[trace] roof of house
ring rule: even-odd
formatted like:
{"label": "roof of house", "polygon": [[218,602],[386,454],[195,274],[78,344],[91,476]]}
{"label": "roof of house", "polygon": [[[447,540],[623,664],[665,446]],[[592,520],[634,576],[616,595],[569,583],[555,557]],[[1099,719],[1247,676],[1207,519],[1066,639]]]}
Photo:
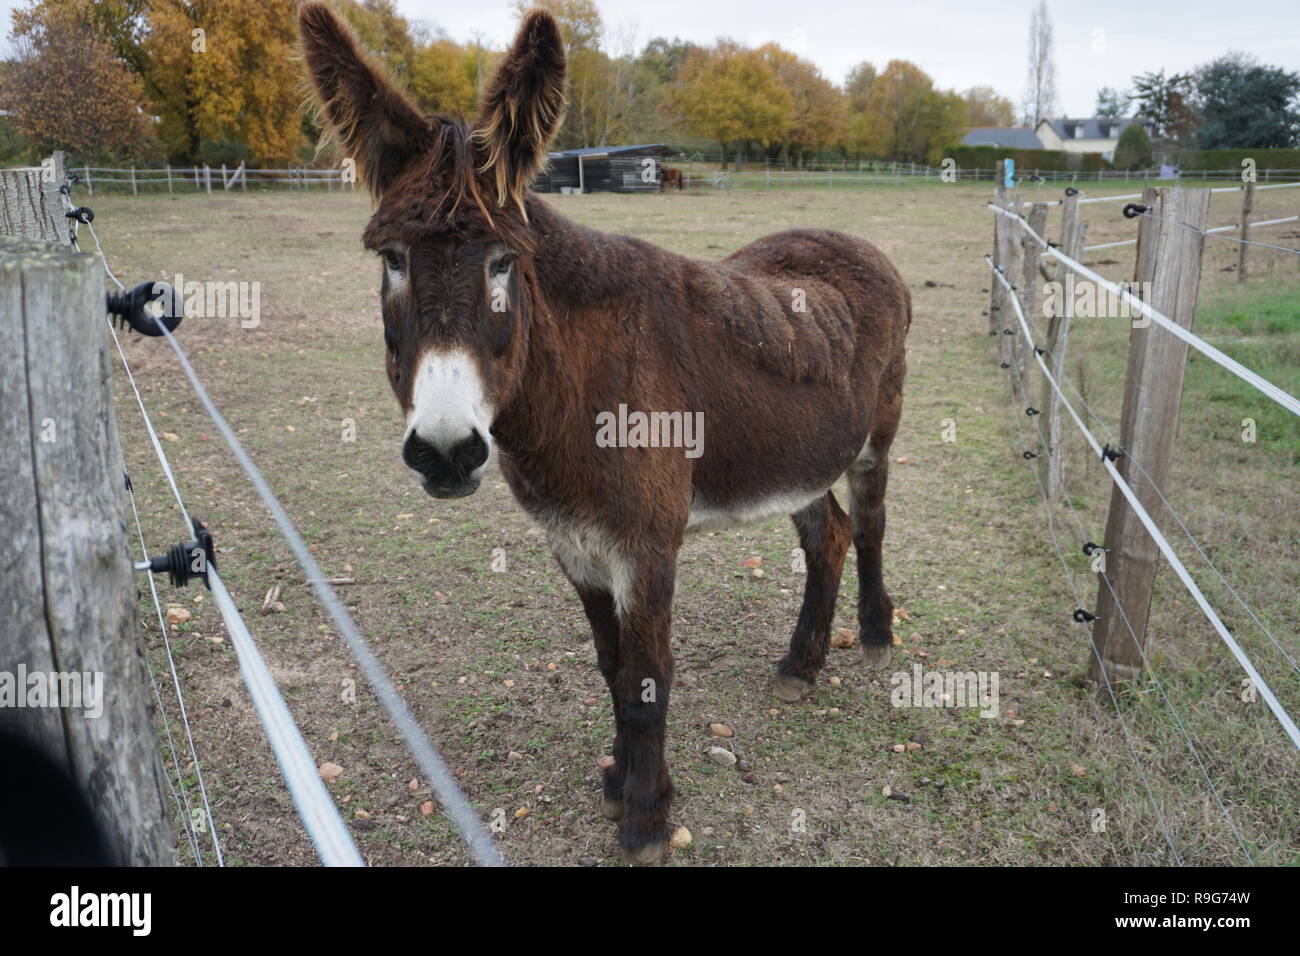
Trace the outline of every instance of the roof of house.
{"label": "roof of house", "polygon": [[1126,127],[1136,122],[1148,125],[1149,121],[1139,117],[1095,117],[1090,117],[1045,119],[1041,122],[1047,122],[1061,139],[1083,138],[1096,139],[1116,139]]}
{"label": "roof of house", "polygon": [[1027,127],[978,127],[970,130],[962,139],[962,145],[977,146],[990,146],[1020,149],[1042,149],[1043,145],[1034,131]]}

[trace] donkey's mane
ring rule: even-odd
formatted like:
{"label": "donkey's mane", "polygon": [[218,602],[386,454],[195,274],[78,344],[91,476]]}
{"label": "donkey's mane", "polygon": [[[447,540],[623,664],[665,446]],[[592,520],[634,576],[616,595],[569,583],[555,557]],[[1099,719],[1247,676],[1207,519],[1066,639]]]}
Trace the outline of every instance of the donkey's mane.
{"label": "donkey's mane", "polygon": [[366,244],[377,245],[384,239],[393,239],[411,245],[428,236],[450,232],[491,234],[521,251],[532,251],[532,242],[522,209],[512,205],[493,207],[489,200],[492,184],[485,179],[477,162],[475,136],[469,123],[460,117],[439,115],[429,118],[434,135],[430,147],[408,164],[385,193],[375,216],[365,234]]}

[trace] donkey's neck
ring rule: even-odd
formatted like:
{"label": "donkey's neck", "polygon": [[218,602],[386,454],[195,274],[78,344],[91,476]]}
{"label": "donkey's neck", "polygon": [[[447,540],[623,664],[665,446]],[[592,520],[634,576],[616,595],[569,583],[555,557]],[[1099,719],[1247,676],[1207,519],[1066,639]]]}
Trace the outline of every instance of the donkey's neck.
{"label": "donkey's neck", "polygon": [[627,294],[628,252],[605,234],[570,221],[544,202],[529,196],[527,209],[536,243],[532,257],[536,291],[524,369],[517,394],[499,416],[494,430],[501,448],[525,475],[551,469],[555,456],[564,457],[582,435],[595,434],[589,406],[591,377],[600,373],[600,357],[589,345],[600,336],[600,324],[616,320],[618,299]]}
{"label": "donkey's neck", "polygon": [[553,310],[573,312],[610,302],[626,292],[628,272],[634,264],[627,261],[628,251],[624,244],[610,241],[612,236],[569,220],[543,200],[530,196],[526,207],[537,244],[534,257],[535,267],[543,295]]}

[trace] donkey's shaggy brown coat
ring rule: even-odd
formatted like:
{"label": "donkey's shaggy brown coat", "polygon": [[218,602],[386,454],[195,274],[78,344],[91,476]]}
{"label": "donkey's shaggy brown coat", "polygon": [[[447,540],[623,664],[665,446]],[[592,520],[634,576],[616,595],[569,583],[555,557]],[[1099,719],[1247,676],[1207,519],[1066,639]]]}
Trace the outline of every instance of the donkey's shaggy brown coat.
{"label": "donkey's shaggy brown coat", "polygon": [[[501,470],[518,500],[547,530],[553,551],[583,602],[614,705],[614,764],[604,773],[605,808],[623,821],[619,841],[636,862],[659,862],[666,852],[672,787],[664,757],[664,727],[672,681],[671,614],[678,551],[687,530],[791,512],[807,559],[805,597],[787,654],[778,665],[776,692],[792,702],[808,691],[825,660],[842,566],[850,540],[858,550],[860,637],[869,663],[888,661],[892,608],[880,574],[887,456],[900,416],[911,297],[883,253],[860,238],[822,230],[795,230],[762,238],[720,262],[693,261],[631,237],[606,235],[568,221],[527,189],[561,120],[564,49],[554,19],[542,11],[528,13],[473,123],[421,117],[323,4],[306,4],[299,15],[306,58],[326,115],[380,202],[363,240],[386,259],[382,299],[389,379],[409,421],[403,456],[439,498],[467,494],[477,487],[493,441],[499,446]],[[621,408],[703,415],[706,430],[700,458],[666,447],[605,447],[597,441],[597,416]],[[849,478],[852,520],[841,510],[829,488],[843,474]]]}

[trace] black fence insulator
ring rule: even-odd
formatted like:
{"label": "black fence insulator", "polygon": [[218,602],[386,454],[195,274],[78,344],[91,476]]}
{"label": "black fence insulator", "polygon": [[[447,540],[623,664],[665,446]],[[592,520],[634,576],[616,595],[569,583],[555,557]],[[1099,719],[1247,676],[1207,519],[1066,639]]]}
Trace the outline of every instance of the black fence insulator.
{"label": "black fence insulator", "polygon": [[1003,335],[1009,336],[1015,334],[1013,330],[1008,328],[1003,330]]}
{"label": "black fence insulator", "polygon": [[[157,323],[159,319],[169,332],[174,331],[179,325],[183,317],[183,310],[178,307],[178,299],[169,284],[162,282],[145,282],[124,293],[107,295],[106,309],[109,315],[119,327],[129,327],[138,333],[156,337],[162,335]],[[149,305],[160,299],[162,308],[156,319],[146,311]]]}
{"label": "black fence insulator", "polygon": [[1003,363],[1000,363],[1000,368],[1005,370],[1010,368],[1010,364],[1005,362],[1001,362]]}
{"label": "black fence insulator", "polygon": [[208,569],[215,566],[215,549],[211,533],[196,519],[191,518],[195,539],[174,545],[166,552],[136,565],[136,570],[149,570],[155,573],[167,573],[173,587],[184,587],[191,578],[200,578],[210,591]]}
{"label": "black fence insulator", "polygon": [[989,337],[995,336],[998,334],[996,330],[990,329],[988,333]]}
{"label": "black fence insulator", "polygon": [[89,224],[93,222],[94,218],[93,210],[85,206],[80,206],[65,212],[65,218],[73,219],[82,224]]}
{"label": "black fence insulator", "polygon": [[1029,460],[1036,459],[1039,455],[1035,452],[1026,450],[1022,454],[1024,459]]}
{"label": "black fence insulator", "polygon": [[1026,408],[1026,415],[1031,417],[1035,415],[1041,414],[1042,412],[1031,406]]}
{"label": "black fence insulator", "polygon": [[1098,551],[1105,552],[1109,552],[1109,549],[1102,546],[1098,545],[1091,541],[1088,541],[1083,544],[1082,549],[1083,553],[1089,556]]}
{"label": "black fence insulator", "polygon": [[1108,443],[1103,446],[1102,454],[1102,458],[1112,461],[1116,460],[1122,453],[1122,452],[1116,449],[1112,449]]}
{"label": "black fence insulator", "polygon": [[1149,208],[1145,205],[1134,203],[1127,203],[1123,208],[1122,212],[1124,217],[1132,219],[1147,212]]}
{"label": "black fence insulator", "polygon": [[1078,623],[1085,624],[1096,620],[1097,616],[1081,608],[1076,608],[1072,614],[1073,620]]}
{"label": "black fence insulator", "polygon": [[129,473],[124,472],[124,482],[125,490],[129,492],[133,491],[133,485]]}
{"label": "black fence insulator", "polygon": [[1035,355],[1042,356],[1047,354],[1046,350],[1040,347],[1035,346],[1034,351]]}
{"label": "black fence insulator", "polygon": [[1078,189],[1074,187],[1067,187],[1065,190],[1065,196],[1073,196],[1078,194]]}

